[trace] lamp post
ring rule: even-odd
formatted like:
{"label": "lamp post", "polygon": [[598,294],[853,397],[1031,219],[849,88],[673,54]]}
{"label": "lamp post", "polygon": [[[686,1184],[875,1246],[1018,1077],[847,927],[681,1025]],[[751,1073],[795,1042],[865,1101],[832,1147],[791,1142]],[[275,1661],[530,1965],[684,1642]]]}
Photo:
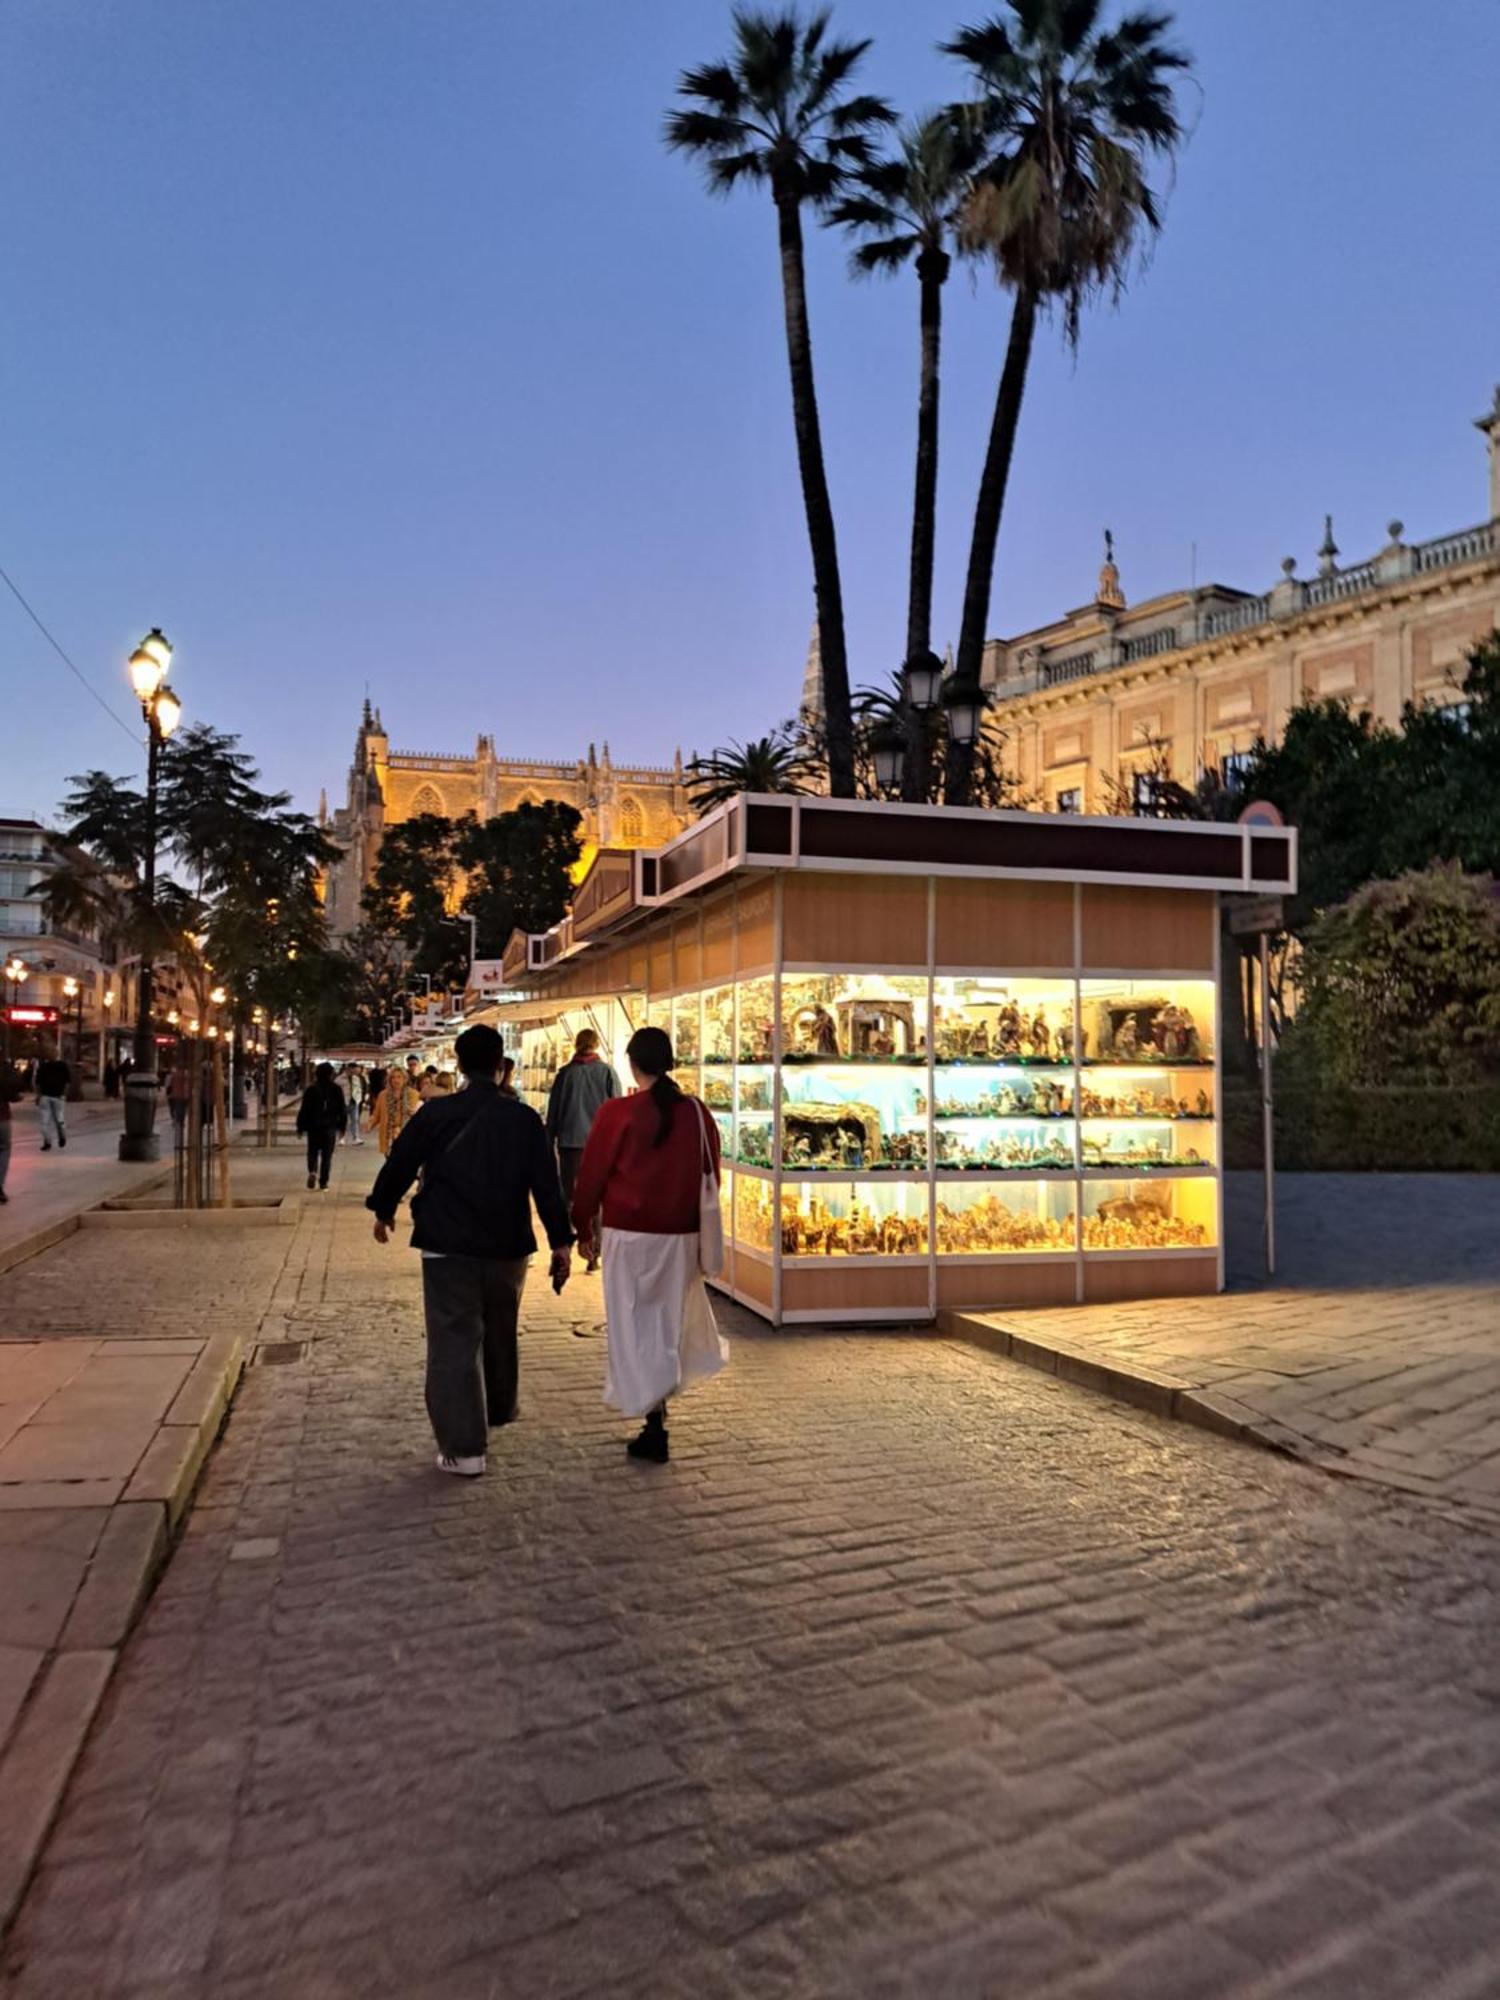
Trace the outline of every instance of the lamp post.
{"label": "lamp post", "polygon": [[[83,1038],[83,998],[81,982],[77,977],[70,975],[63,979],[62,990],[67,1000],[73,1003],[74,1013],[74,1062],[67,1095],[71,1101],[80,1101],[82,1096]],[[62,1036],[60,1028],[58,1041],[61,1045]]]}
{"label": "lamp post", "polygon": [[4,1055],[8,1064],[11,1054],[11,1025],[9,1017],[9,1008],[17,1005],[20,992],[29,970],[24,961],[13,955],[7,959],[4,969],[4,974],[7,984],[7,1010],[4,1025]]}
{"label": "lamp post", "polygon": [[156,1161],[159,1157],[159,1140],[155,1131],[158,1088],[152,1012],[157,814],[157,801],[160,749],[180,719],[181,703],[165,684],[173,649],[159,628],[153,628],[131,657],[127,668],[147,726],[147,779],[141,893],[143,919],[133,1065],[125,1085],[124,1129],[119,1140],[119,1159],[132,1162]]}

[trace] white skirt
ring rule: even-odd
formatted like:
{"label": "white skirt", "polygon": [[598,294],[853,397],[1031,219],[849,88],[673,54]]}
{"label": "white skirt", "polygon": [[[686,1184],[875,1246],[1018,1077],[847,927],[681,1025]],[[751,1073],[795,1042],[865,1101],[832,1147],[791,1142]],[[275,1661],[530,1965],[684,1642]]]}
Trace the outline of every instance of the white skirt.
{"label": "white skirt", "polygon": [[715,1374],[728,1360],[728,1346],[719,1334],[699,1267],[697,1233],[673,1235],[618,1230],[606,1227],[602,1231],[603,1286],[607,1326],[605,1402],[628,1415],[642,1415],[693,1380]]}

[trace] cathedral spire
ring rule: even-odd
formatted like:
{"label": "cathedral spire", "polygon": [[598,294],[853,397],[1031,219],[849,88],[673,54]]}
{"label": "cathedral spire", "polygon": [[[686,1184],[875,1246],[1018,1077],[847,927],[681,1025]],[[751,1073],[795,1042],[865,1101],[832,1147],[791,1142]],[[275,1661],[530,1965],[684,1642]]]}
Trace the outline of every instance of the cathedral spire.
{"label": "cathedral spire", "polygon": [[1115,559],[1112,531],[1106,527],[1104,531],[1105,558],[1099,574],[1096,604],[1101,608],[1123,611],[1126,607],[1126,601],[1121,585],[1120,575]]}
{"label": "cathedral spire", "polygon": [[822,721],[826,713],[819,623],[815,615],[805,663],[800,706],[800,712],[804,718],[814,721]]}

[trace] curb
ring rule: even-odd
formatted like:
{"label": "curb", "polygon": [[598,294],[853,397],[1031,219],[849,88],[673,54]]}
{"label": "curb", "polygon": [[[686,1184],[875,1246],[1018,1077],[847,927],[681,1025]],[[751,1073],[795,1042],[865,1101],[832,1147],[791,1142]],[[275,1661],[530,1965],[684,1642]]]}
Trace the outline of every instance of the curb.
{"label": "curb", "polygon": [[246,1348],[239,1334],[212,1337],[179,1391],[118,1503],[111,1509],[54,1651],[20,1660],[20,1683],[0,1695],[0,1939],[18,1910],[129,1633],[148,1601],[244,1370]]}

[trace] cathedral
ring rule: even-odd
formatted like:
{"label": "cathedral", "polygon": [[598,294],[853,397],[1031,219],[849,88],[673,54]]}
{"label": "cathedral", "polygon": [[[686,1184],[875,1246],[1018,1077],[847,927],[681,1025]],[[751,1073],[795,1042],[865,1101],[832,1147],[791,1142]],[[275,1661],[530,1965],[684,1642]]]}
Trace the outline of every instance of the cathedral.
{"label": "cathedral", "polygon": [[601,756],[590,743],[586,757],[568,764],[497,757],[492,737],[481,734],[470,757],[392,750],[379,713],[366,700],[348,778],[346,803],[328,815],[325,801],[321,819],[342,852],[326,878],[326,906],[332,934],[345,937],[360,926],[362,893],[373,876],[383,830],[419,814],[489,818],[519,806],[557,800],[578,808],[585,860],[599,847],[659,846],[686,827],[693,818],[680,749],[670,768],[616,766],[605,742]]}

